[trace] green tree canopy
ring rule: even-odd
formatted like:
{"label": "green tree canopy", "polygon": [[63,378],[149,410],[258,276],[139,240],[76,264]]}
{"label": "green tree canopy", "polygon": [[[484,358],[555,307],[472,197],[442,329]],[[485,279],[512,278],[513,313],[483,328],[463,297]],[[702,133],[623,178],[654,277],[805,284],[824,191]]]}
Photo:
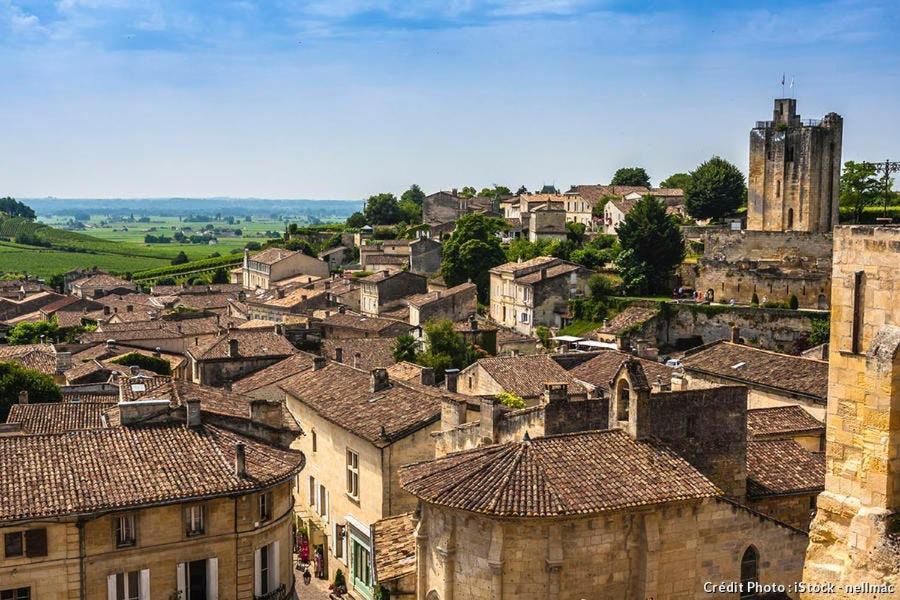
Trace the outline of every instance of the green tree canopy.
{"label": "green tree canopy", "polygon": [[511,195],[511,191],[507,186],[494,185],[493,189],[485,187],[477,194],[480,196],[485,197],[496,198]]}
{"label": "green tree canopy", "polygon": [[178,255],[173,259],[171,261],[171,265],[178,265],[183,264],[189,262],[189,258],[187,256],[184,251],[179,251]]}
{"label": "green tree canopy", "polygon": [[284,244],[286,249],[294,251],[299,251],[307,256],[316,257],[317,253],[310,243],[307,240],[299,238],[292,238]]}
{"label": "green tree canopy", "polygon": [[881,185],[877,178],[877,173],[875,165],[869,162],[862,162],[846,161],[840,181],[840,205],[851,208],[855,223],[860,223],[865,207],[876,204],[881,189]]}
{"label": "green tree canopy", "polygon": [[51,377],[40,372],[23,367],[17,363],[9,362],[0,362],[0,422],[5,422],[9,412],[10,407],[18,402],[20,392],[28,391],[28,403],[37,403],[58,402],[62,399],[60,390]]}
{"label": "green tree canopy", "polygon": [[34,211],[28,206],[23,203],[16,200],[11,197],[7,197],[3,198],[0,198],[0,213],[3,213],[11,217],[23,217],[31,220],[35,219],[36,215]]}
{"label": "green tree canopy", "polygon": [[398,336],[392,348],[392,356],[396,362],[408,361],[409,362],[414,362],[416,357],[417,347],[417,343],[414,337],[408,334]]}
{"label": "green tree canopy", "polygon": [[416,355],[415,362],[420,365],[433,368],[437,379],[443,378],[444,371],[451,368],[462,369],[484,356],[484,352],[467,343],[461,335],[453,329],[453,321],[447,320],[428,321],[424,326],[425,338],[425,351]]}
{"label": "green tree canopy", "polygon": [[387,193],[382,193],[368,197],[364,211],[364,214],[367,222],[372,225],[384,225],[395,224],[401,220],[401,213],[397,199],[393,194]]}
{"label": "green tree canopy", "polygon": [[224,268],[220,268],[215,271],[211,280],[211,283],[216,284],[224,284],[229,283],[229,274]]}
{"label": "green tree canopy", "polygon": [[625,167],[617,170],[614,175],[611,181],[611,185],[634,186],[639,186],[650,187],[650,179],[645,169],[641,167]]}
{"label": "green tree canopy", "polygon": [[347,219],[346,223],[347,227],[352,228],[361,228],[366,225],[366,217],[360,212],[355,212]]}
{"label": "green tree canopy", "polygon": [[746,188],[744,176],[736,166],[716,155],[702,164],[689,174],[691,178],[685,192],[685,207],[689,215],[697,219],[719,219],[733,213],[744,203],[746,196]]}
{"label": "green tree canopy", "polygon": [[401,202],[411,202],[421,208],[426,195],[417,184],[414,184],[401,195]]}
{"label": "green tree canopy", "polygon": [[458,192],[458,197],[463,198],[470,198],[474,197],[477,193],[476,189],[471,186],[464,186]]}
{"label": "green tree canopy", "polygon": [[665,290],[676,268],[684,256],[684,243],[680,229],[666,212],[664,204],[651,196],[645,196],[635,204],[633,208],[618,227],[617,231],[622,251],[617,258],[617,266],[626,292],[634,294],[643,294]]}
{"label": "green tree canopy", "polygon": [[137,366],[142,369],[154,372],[160,375],[167,376],[171,374],[171,366],[169,362],[161,358],[146,355],[135,352],[131,352],[112,360],[113,363],[125,366]]}
{"label": "green tree canopy", "polygon": [[458,220],[454,231],[444,244],[442,252],[442,274],[448,286],[458,285],[469,280],[476,284],[480,301],[485,303],[488,299],[489,269],[506,262],[506,257],[501,246],[500,239],[497,234],[506,228],[506,223],[501,219],[480,214],[466,214]]}
{"label": "green tree canopy", "polygon": [[667,178],[660,183],[659,188],[665,188],[686,189],[690,181],[691,177],[689,173],[680,172],[672,175]]}
{"label": "green tree canopy", "polygon": [[400,213],[400,220],[410,225],[421,223],[422,217],[422,205],[415,202],[409,199],[404,198],[399,202],[398,206]]}
{"label": "green tree canopy", "polygon": [[50,343],[58,340],[59,333],[57,324],[55,320],[48,321],[24,322],[16,324],[9,332],[7,336],[8,343],[12,345],[35,344],[42,342],[41,336],[45,336],[43,342]]}

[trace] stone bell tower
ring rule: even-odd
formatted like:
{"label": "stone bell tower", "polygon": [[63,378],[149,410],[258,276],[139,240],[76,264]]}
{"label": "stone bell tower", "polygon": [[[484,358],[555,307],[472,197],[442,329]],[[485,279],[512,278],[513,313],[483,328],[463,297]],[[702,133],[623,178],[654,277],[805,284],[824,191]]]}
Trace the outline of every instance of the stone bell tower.
{"label": "stone bell tower", "polygon": [[[897,302],[897,284],[900,280],[900,227],[843,226],[835,228],[828,397],[826,424],[826,467],[825,490],[818,497],[817,513],[811,527],[804,572],[804,583],[838,585],[837,594],[827,598],[873,597],[873,593],[846,593],[849,584],[894,585],[895,594],[900,592],[900,306]],[[814,593],[803,598],[819,598]],[[883,597],[897,597],[889,593]]]}
{"label": "stone bell tower", "polygon": [[758,121],[751,131],[748,188],[747,229],[762,231],[792,231],[829,233],[838,222],[838,206],[843,120],[838,114],[830,113],[822,119],[802,120],[796,111],[796,98],[783,98],[774,100],[773,120],[769,121]]}

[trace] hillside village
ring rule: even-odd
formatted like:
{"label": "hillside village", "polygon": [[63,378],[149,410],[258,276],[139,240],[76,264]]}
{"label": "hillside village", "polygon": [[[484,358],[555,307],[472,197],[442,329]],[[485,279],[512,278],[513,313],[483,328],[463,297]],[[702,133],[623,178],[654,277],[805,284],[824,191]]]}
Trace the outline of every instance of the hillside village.
{"label": "hillside village", "polygon": [[[900,304],[900,228],[887,217],[873,224],[839,224],[843,118],[831,112],[820,120],[801,120],[795,99],[775,99],[773,116],[751,128],[746,205],[698,219],[690,191],[669,185],[583,184],[565,190],[440,190],[420,197],[420,223],[385,223],[374,217],[377,198],[344,228],[286,231],[282,240],[243,251],[229,264],[142,277],[87,268],[65,272],[55,283],[24,276],[0,280],[0,600],[239,599],[330,598],[424,600],[634,598],[820,598],[809,590],[836,587],[831,597],[897,597],[900,580]],[[643,223],[678,246],[665,265],[629,245]]]}

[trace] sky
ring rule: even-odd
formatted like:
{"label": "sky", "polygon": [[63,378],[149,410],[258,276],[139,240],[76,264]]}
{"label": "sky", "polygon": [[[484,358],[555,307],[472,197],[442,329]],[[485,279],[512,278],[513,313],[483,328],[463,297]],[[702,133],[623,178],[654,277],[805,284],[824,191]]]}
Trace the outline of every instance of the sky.
{"label": "sky", "polygon": [[356,199],[384,191],[397,193],[416,182],[427,192],[454,187],[504,185],[511,188],[606,183],[619,166],[644,166],[655,184],[674,172],[687,171],[716,154],[747,170],[749,131],[756,120],[771,119],[772,99],[782,95],[782,74],[803,118],[819,118],[832,111],[844,116],[844,160],[900,159],[900,3],[877,0],[818,2],[543,0],[314,0],[307,2],[236,0],[0,0],[0,196],[130,198],[169,196]]}

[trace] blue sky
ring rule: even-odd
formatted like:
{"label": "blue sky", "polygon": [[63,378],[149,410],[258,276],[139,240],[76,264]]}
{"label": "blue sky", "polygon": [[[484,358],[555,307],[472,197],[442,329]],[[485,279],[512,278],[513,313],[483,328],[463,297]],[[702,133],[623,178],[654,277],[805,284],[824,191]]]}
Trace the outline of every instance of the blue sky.
{"label": "blue sky", "polygon": [[793,2],[789,1],[629,2],[578,0],[410,0],[218,1],[121,0],[0,0],[0,132],[0,195],[80,197],[203,196],[221,195],[284,198],[358,198],[381,191],[400,191],[415,181],[428,191],[456,186],[503,184],[513,187],[606,182],[618,166],[643,165],[655,182],[718,153],[746,170],[749,129],[755,120],[768,119],[784,71],[793,81],[801,115],[813,118],[834,110],[845,117],[844,159],[900,159],[900,4],[880,1]]}

